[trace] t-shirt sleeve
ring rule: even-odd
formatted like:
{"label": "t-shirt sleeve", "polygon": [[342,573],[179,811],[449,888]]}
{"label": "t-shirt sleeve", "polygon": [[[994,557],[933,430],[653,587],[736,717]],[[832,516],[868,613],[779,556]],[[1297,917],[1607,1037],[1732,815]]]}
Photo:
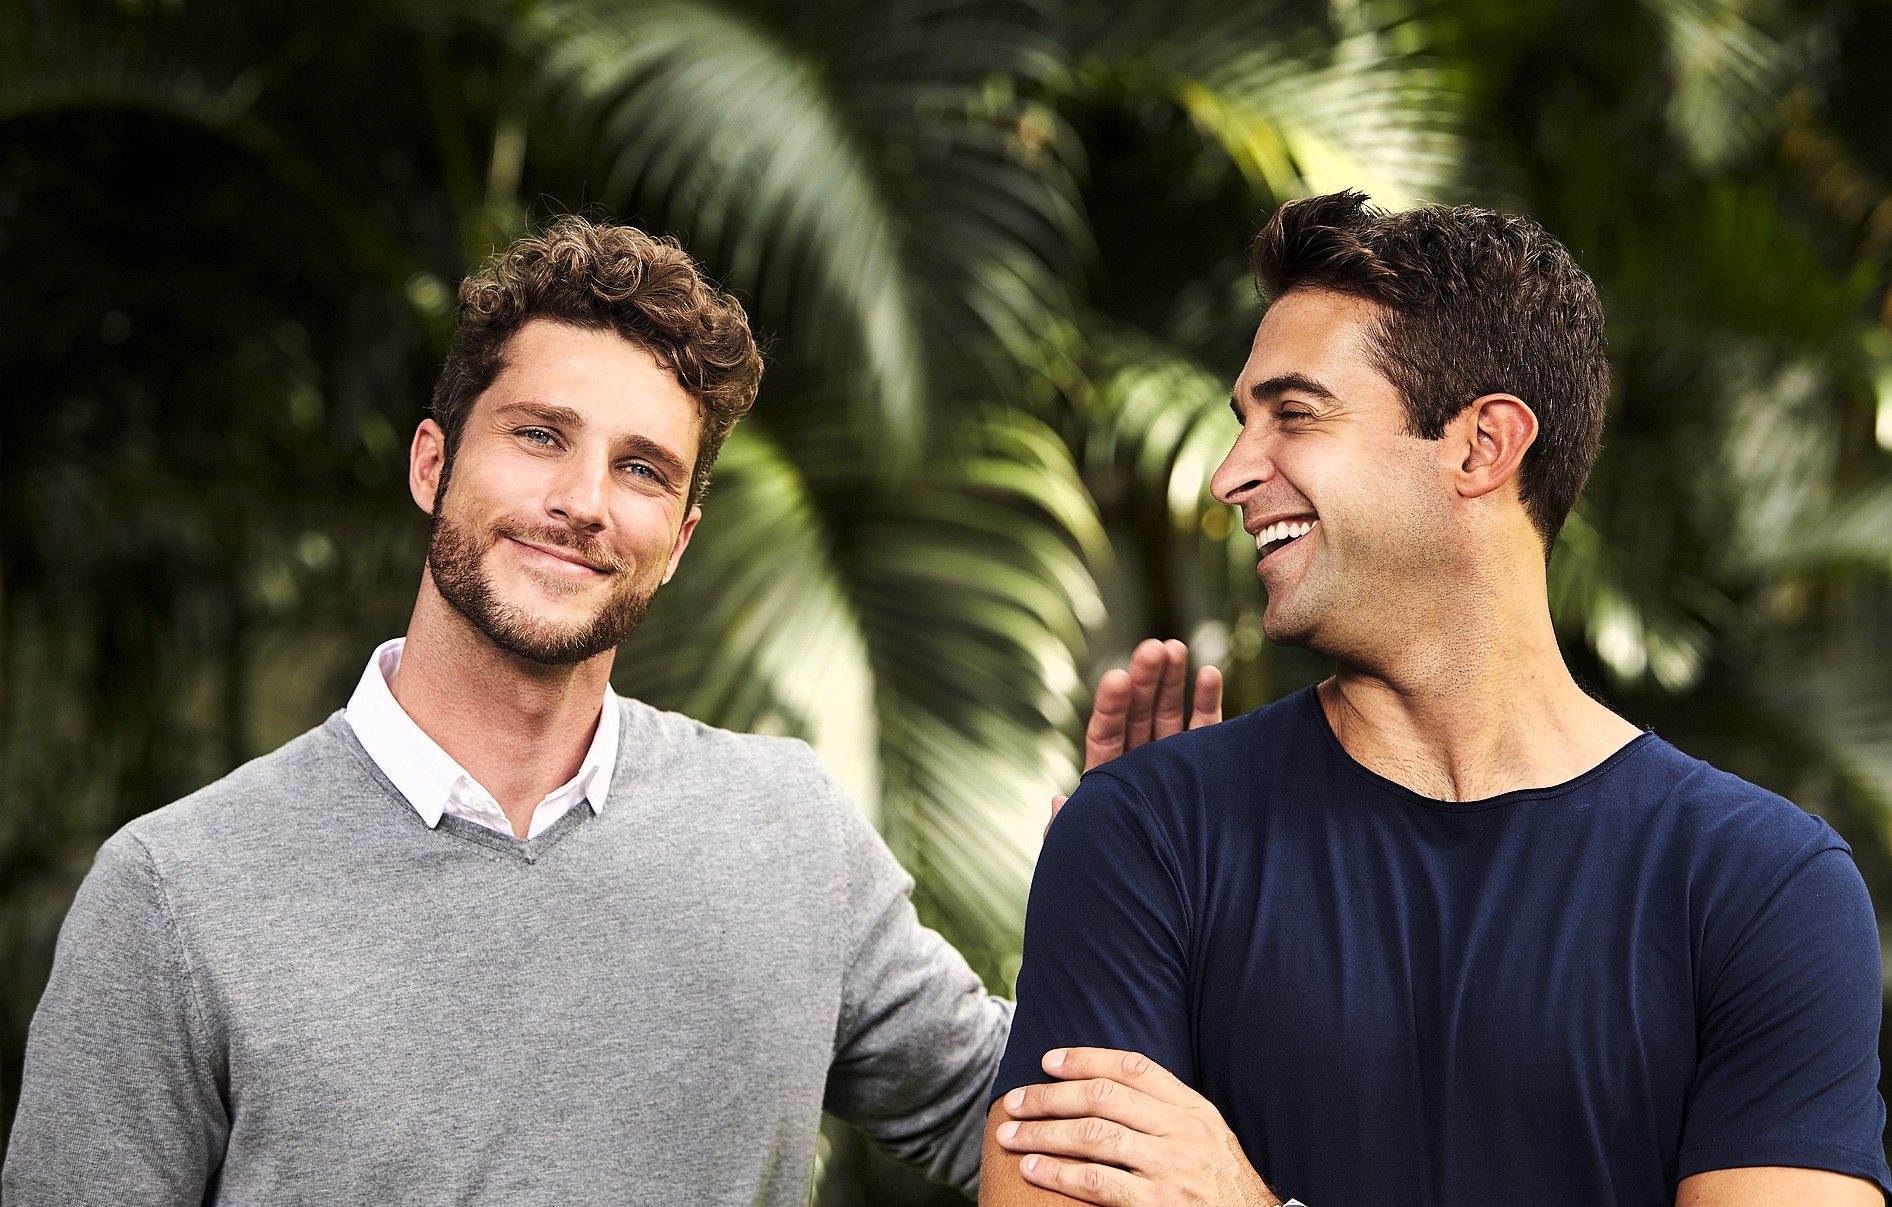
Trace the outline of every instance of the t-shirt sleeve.
{"label": "t-shirt sleeve", "polygon": [[930,1178],[970,1193],[977,1187],[985,1116],[985,1092],[1003,1047],[1011,1012],[1010,1004],[990,995],[959,953],[938,934],[920,923],[909,896],[913,883],[869,823],[837,787],[830,785],[834,814],[839,817],[847,883],[842,930],[846,971],[824,1109],[864,1130],[891,1157],[922,1168]]}
{"label": "t-shirt sleeve", "polygon": [[123,831],[103,846],[62,927],[51,976],[29,1030],[21,1092],[1,1182],[7,1207],[37,1204],[201,1204],[208,1179],[221,1160],[229,1123],[219,1088],[215,1045],[205,1032],[183,945],[165,907],[163,886],[145,845]]}
{"label": "t-shirt sleeve", "polygon": [[1866,887],[1847,851],[1831,847],[1814,853],[1773,889],[1731,943],[1709,982],[1702,1016],[1696,1081],[1690,1093],[1677,1179],[1710,1170],[1762,1166],[1822,1169],[1864,1178],[1891,1192],[1882,1139],[1886,1116],[1879,1090],[1878,1045],[1883,992],[1877,931]]}
{"label": "t-shirt sleeve", "polygon": [[1094,771],[1086,776],[1049,829],[1035,872],[1029,900],[1013,1030],[987,1104],[1018,1086],[1045,1082],[1041,1059],[1049,1049],[1068,1046],[1096,1046],[1140,1052],[1192,1086],[1198,1083],[1187,1010],[1189,928],[1185,884],[1172,848],[1137,789],[1109,772]]}

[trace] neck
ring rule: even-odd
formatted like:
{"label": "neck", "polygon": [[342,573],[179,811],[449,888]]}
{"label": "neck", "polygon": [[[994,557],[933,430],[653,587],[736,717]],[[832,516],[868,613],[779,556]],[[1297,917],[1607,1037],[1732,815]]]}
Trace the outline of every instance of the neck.
{"label": "neck", "polygon": [[1435,800],[1470,801],[1561,783],[1590,770],[1636,736],[1639,730],[1582,691],[1565,666],[1550,619],[1542,572],[1515,572],[1473,585],[1457,584],[1451,621],[1404,629],[1389,653],[1364,659],[1342,657],[1335,676],[1321,685],[1320,698],[1331,727],[1349,754],[1374,772]]}
{"label": "neck", "polygon": [[574,665],[544,666],[498,648],[440,596],[425,578],[407,634],[398,672],[389,685],[396,700],[417,726],[495,797],[517,836],[525,837],[537,802],[576,775],[594,735],[614,656],[612,650]]}

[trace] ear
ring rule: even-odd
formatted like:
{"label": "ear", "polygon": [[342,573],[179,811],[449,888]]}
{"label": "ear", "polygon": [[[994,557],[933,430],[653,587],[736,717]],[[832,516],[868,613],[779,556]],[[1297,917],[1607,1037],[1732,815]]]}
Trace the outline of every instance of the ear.
{"label": "ear", "polygon": [[434,418],[427,418],[420,423],[414,435],[410,449],[409,484],[411,496],[418,506],[429,515],[433,514],[446,457],[446,436]]}
{"label": "ear", "polygon": [[1457,439],[1455,486],[1461,498],[1479,498],[1514,480],[1526,452],[1538,434],[1538,422],[1534,413],[1522,400],[1511,394],[1495,393],[1476,398],[1453,422],[1449,430]]}
{"label": "ear", "polygon": [[701,506],[692,506],[681,526],[662,580],[666,584],[675,573],[696,526],[702,518]]}

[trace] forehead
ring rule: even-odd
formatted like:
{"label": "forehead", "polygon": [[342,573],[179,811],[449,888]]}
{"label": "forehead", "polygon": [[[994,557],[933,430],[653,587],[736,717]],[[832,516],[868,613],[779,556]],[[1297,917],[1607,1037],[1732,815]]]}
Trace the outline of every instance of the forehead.
{"label": "forehead", "polygon": [[507,341],[502,369],[478,402],[488,408],[524,403],[577,411],[587,425],[613,433],[632,434],[694,446],[701,427],[700,407],[677,379],[651,352],[612,331],[585,328],[546,319],[533,319],[522,325]]}
{"label": "forehead", "polygon": [[1375,366],[1372,349],[1380,309],[1374,302],[1325,290],[1295,289],[1273,302],[1259,325],[1237,387],[1240,394],[1257,382],[1297,374],[1325,383],[1342,397],[1391,391],[1393,387]]}

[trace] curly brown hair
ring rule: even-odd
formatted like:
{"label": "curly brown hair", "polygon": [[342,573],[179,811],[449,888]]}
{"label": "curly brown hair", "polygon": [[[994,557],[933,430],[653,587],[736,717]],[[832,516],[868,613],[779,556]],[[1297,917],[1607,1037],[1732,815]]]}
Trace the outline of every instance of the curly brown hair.
{"label": "curly brown hair", "polygon": [[1549,552],[1596,459],[1610,386],[1602,309],[1593,283],[1563,246],[1531,220],[1471,207],[1427,206],[1393,214],[1373,208],[1363,194],[1352,190],[1285,203],[1255,238],[1250,257],[1258,289],[1269,300],[1298,288],[1324,289],[1373,301],[1382,311],[1373,347],[1378,368],[1403,396],[1410,432],[1424,439],[1439,439],[1447,423],[1475,399],[1490,393],[1511,393],[1526,402],[1538,419],[1540,429],[1519,470],[1520,497]]}
{"label": "curly brown hair", "polygon": [[509,338],[530,319],[545,318],[589,329],[612,331],[649,352],[669,370],[699,405],[703,428],[689,490],[689,504],[698,503],[707,487],[710,469],[732,427],[753,406],[764,367],[742,305],[707,281],[693,260],[672,237],[653,237],[630,226],[598,224],[576,215],[559,217],[538,234],[524,237],[498,252],[460,283],[458,322],[431,405],[446,436],[448,466],[473,404],[503,370]]}

